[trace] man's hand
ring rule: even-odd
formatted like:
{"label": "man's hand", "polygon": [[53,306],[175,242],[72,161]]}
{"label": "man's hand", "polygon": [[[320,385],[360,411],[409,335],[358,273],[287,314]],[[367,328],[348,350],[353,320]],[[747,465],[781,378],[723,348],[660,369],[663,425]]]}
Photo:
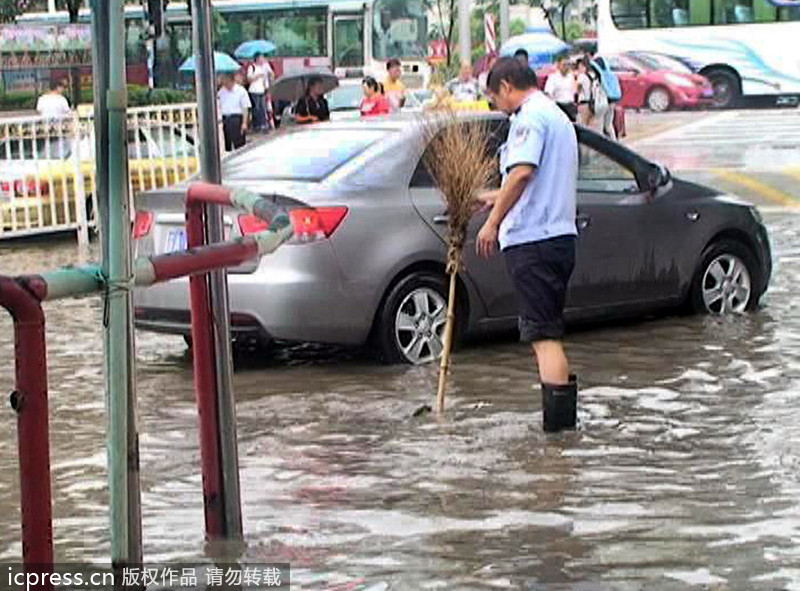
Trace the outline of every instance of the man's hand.
{"label": "man's hand", "polygon": [[243,123],[241,127],[241,132],[243,135],[246,134],[248,127],[247,123]]}
{"label": "man's hand", "polygon": [[497,245],[498,237],[498,225],[494,223],[490,218],[484,224],[478,234],[476,242],[476,250],[478,255],[488,259],[494,254]]}

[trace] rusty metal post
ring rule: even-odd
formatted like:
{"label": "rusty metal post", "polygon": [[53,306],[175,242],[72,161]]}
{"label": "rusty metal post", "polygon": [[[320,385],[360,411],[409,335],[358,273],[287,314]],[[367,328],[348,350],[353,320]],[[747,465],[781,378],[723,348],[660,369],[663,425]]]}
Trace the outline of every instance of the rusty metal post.
{"label": "rusty metal post", "polygon": [[[26,568],[36,565],[37,572],[52,572],[53,552],[47,384],[45,331],[45,319],[40,303],[46,292],[46,284],[32,277],[27,283],[7,277],[0,277],[0,305],[12,315],[15,329],[15,390],[11,395],[11,406],[17,412],[23,560]],[[39,588],[51,589],[48,585]]]}

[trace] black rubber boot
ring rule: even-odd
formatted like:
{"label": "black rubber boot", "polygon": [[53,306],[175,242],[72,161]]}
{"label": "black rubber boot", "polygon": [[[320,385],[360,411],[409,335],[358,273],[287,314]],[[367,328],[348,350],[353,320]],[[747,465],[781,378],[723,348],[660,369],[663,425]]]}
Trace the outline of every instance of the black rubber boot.
{"label": "black rubber boot", "polygon": [[556,432],[567,429],[575,429],[577,421],[577,376],[571,373],[569,385],[557,385],[542,384],[542,400],[543,428],[545,432]]}

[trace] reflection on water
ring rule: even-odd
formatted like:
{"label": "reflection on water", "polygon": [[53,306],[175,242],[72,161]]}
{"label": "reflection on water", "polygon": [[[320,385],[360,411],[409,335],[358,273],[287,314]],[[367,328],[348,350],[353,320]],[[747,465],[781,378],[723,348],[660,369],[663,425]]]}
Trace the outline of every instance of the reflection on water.
{"label": "reflection on water", "polygon": [[[434,395],[436,368],[383,368],[357,352],[305,347],[238,360],[236,378],[247,558],[292,562],[294,582],[316,589],[431,589],[546,588],[683,589],[690,585],[751,589],[800,588],[800,316],[795,293],[800,285],[800,217],[783,212],[768,215],[778,263],[773,284],[762,312],[737,319],[682,317],[571,333],[568,348],[582,379],[579,432],[546,437],[540,429],[539,398],[524,347],[510,340],[465,349],[457,354],[446,421],[410,417],[413,410]],[[58,560],[107,560],[109,551],[99,304],[91,299],[48,305],[52,452],[56,549]],[[190,362],[181,339],[139,333],[139,386],[145,555],[150,562],[203,558],[203,521]],[[4,409],[6,428],[0,430],[0,560],[15,560],[20,556],[16,440],[13,413]],[[51,267],[74,259],[75,251],[65,246],[0,252],[0,267],[7,273]],[[13,344],[10,319],[0,318],[0,383],[11,390]]]}

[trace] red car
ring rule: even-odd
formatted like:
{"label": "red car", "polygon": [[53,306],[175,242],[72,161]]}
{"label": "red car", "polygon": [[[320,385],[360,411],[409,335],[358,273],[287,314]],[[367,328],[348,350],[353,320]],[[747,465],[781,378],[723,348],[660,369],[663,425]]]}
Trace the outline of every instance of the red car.
{"label": "red car", "polygon": [[[647,108],[656,112],[662,112],[672,108],[689,108],[713,105],[713,87],[705,77],[694,73],[683,63],[668,56],[657,54],[636,52],[612,56],[603,56],[619,79],[622,92],[621,107],[634,109]],[[547,65],[536,71],[539,88],[543,90],[548,76],[555,70],[555,65]]]}
{"label": "red car", "polygon": [[714,92],[711,83],[704,77],[691,71],[687,66],[672,58],[655,54],[636,53],[605,57],[609,65],[619,78],[623,96],[621,102],[624,108],[647,108],[656,112],[662,112],[672,108],[691,108],[712,105]]}

